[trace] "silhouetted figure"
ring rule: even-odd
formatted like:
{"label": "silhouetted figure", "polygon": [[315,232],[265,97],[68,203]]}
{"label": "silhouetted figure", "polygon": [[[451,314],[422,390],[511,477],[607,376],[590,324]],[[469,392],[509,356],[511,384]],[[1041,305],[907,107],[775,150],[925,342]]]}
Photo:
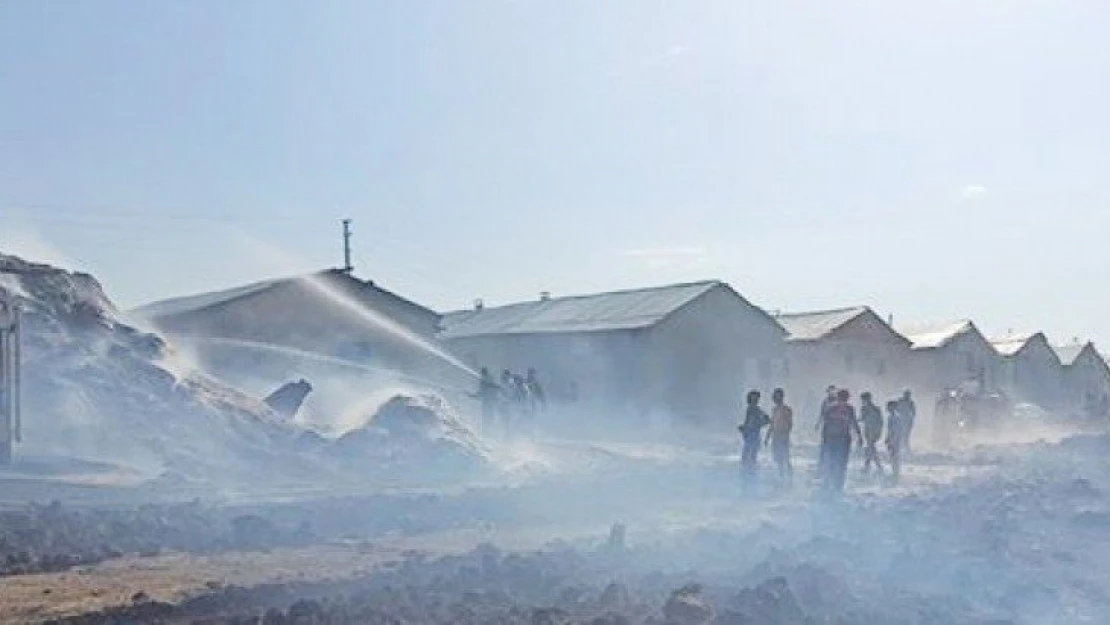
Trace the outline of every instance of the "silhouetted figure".
{"label": "silhouetted figure", "polygon": [[534,423],[534,406],[525,376],[513,373],[510,390],[512,403],[511,410],[516,419],[518,432],[532,434]]}
{"label": "silhouetted figure", "polygon": [[501,389],[495,381],[487,368],[483,367],[480,371],[478,390],[471,395],[480,401],[482,417],[481,428],[484,430],[492,425],[496,420],[500,402]]}
{"label": "silhouetted figure", "polygon": [[771,423],[768,416],[759,405],[761,394],[757,391],[752,390],[747,395],[747,404],[744,421],[739,427],[743,439],[742,462],[742,471],[749,482],[755,481],[762,428]]}
{"label": "silhouetted figure", "polygon": [[862,435],[854,407],[849,404],[850,394],[845,388],[837,392],[837,401],[823,413],[821,425],[822,454],[824,458],[823,486],[829,490],[842,491],[845,483],[853,436],[858,440],[862,440]]}
{"label": "silhouetted figure", "polygon": [[[836,404],[837,393],[837,389],[835,385],[829,385],[826,389],[826,394],[821,403],[815,424],[815,431],[820,434],[825,414],[830,408]],[[817,463],[817,472],[819,477],[823,476],[825,472],[825,448],[823,444],[819,446],[819,455]]]}
{"label": "silhouetted figure", "polygon": [[547,404],[546,394],[543,387],[538,378],[537,371],[533,368],[529,368],[526,375],[525,382],[530,400],[531,400],[533,409],[538,411],[546,408]]}
{"label": "silhouetted figure", "polygon": [[902,442],[902,451],[907,455],[912,453],[912,449],[911,440],[917,413],[916,406],[910,390],[905,390],[902,397],[899,401],[898,410],[905,422],[904,427],[904,438]]}
{"label": "silhouetted figure", "polygon": [[503,369],[501,374],[500,383],[501,391],[499,405],[499,411],[501,415],[502,423],[502,427],[506,433],[511,429],[514,415],[515,389],[514,390],[515,383],[514,374],[508,369]]}
{"label": "silhouetted figure", "polygon": [[773,406],[770,421],[770,425],[764,443],[770,443],[774,460],[778,469],[780,479],[785,483],[791,482],[793,474],[790,453],[790,441],[793,425],[793,409],[785,403],[785,393],[783,389],[777,387],[772,394]]}
{"label": "silhouetted figure", "polygon": [[863,392],[861,396],[860,418],[863,424],[863,436],[865,460],[863,468],[864,474],[869,474],[873,464],[881,475],[883,468],[879,456],[877,445],[882,436],[884,421],[881,409],[873,403],[871,392]]}
{"label": "silhouetted figure", "polygon": [[960,401],[956,390],[946,390],[938,400],[935,407],[933,425],[933,444],[938,447],[946,447],[950,445],[952,432],[957,427],[960,415]]}
{"label": "silhouetted figure", "polygon": [[895,483],[900,479],[903,445],[905,438],[906,421],[900,410],[900,401],[889,401],[886,406],[888,414],[886,445],[890,456],[892,472],[892,478]]}
{"label": "silhouetted figure", "polygon": [[264,399],[265,403],[278,414],[288,419],[293,419],[303,404],[307,396],[313,389],[311,384],[303,378],[297,381],[284,384]]}

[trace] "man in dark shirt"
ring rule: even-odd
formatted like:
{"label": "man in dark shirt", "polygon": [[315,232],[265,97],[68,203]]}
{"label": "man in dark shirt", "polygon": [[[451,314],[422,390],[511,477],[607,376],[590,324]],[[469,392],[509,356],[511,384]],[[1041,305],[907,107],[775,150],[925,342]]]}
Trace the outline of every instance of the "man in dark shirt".
{"label": "man in dark shirt", "polygon": [[863,423],[863,434],[865,459],[863,469],[865,475],[870,473],[872,464],[876,467],[879,473],[884,473],[877,449],[877,445],[882,436],[883,429],[883,416],[880,408],[873,403],[871,392],[863,392],[861,396],[860,416]]}
{"label": "man in dark shirt", "polygon": [[846,480],[847,467],[850,456],[853,433],[858,441],[863,439],[854,407],[849,403],[850,393],[842,388],[837,394],[837,402],[822,413],[821,426],[822,449],[821,454],[824,460],[823,483],[828,490],[842,491]]}
{"label": "man in dark shirt", "polygon": [[747,405],[744,422],[739,428],[743,439],[742,462],[743,475],[750,481],[754,480],[756,474],[758,453],[760,446],[762,428],[768,425],[770,420],[766,413],[759,405],[761,394],[754,390],[747,393]]}

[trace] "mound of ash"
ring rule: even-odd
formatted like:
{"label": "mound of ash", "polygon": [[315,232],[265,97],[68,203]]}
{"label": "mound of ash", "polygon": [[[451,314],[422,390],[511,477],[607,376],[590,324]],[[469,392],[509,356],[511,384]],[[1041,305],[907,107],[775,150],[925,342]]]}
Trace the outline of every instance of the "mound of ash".
{"label": "mound of ash", "polygon": [[432,395],[407,396],[397,395],[382,404],[363,426],[346,433],[330,444],[329,452],[335,457],[362,463],[371,461],[377,470],[396,475],[414,472],[426,476],[472,474],[490,468],[490,451],[477,436],[464,425],[446,403]]}
{"label": "mound of ash", "polygon": [[250,480],[271,475],[297,465],[282,459],[282,449],[290,446],[295,436],[265,405],[213,380],[193,375],[177,375],[163,365],[168,346],[159,336],[139,330],[125,323],[94,277],[0,254],[0,286],[23,309],[24,453],[104,458],[140,466],[162,467],[187,476]]}

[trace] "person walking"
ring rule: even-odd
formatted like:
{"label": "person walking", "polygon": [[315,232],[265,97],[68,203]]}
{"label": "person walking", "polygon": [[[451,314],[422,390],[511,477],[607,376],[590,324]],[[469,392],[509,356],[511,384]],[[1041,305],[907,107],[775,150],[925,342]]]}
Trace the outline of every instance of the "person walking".
{"label": "person walking", "polygon": [[892,400],[887,403],[886,407],[888,415],[886,441],[887,449],[890,457],[892,482],[896,483],[900,480],[902,456],[902,448],[905,437],[905,420],[901,414],[899,401]]}
{"label": "person walking", "polygon": [[860,428],[855,409],[849,402],[851,394],[845,388],[837,391],[837,402],[822,415],[821,434],[822,457],[824,458],[823,486],[828,490],[838,492],[842,491],[845,484],[853,437],[861,441],[863,437]]}
{"label": "person walking", "polygon": [[877,448],[878,443],[882,436],[884,421],[881,409],[874,403],[870,392],[865,392],[860,395],[861,400],[860,417],[863,424],[863,430],[864,452],[865,456],[863,470],[865,476],[870,474],[872,465],[874,465],[880,475],[884,472]]}
{"label": "person walking", "polygon": [[901,446],[902,451],[907,455],[912,454],[912,449],[911,440],[917,413],[916,405],[912,397],[911,391],[907,389],[899,401],[898,411],[904,422],[903,439]]}
{"label": "person walking", "polygon": [[766,427],[770,423],[770,419],[759,405],[761,395],[759,391],[753,390],[747,394],[747,404],[744,421],[739,427],[742,436],[743,446],[741,461],[742,471],[746,479],[750,483],[754,482],[756,475],[762,428]]}
{"label": "person walking", "polygon": [[774,460],[778,469],[780,479],[783,484],[787,484],[791,482],[793,475],[790,453],[790,439],[793,426],[793,409],[785,403],[785,393],[783,389],[777,387],[772,394],[773,406],[770,419],[770,424],[764,444],[770,443]]}

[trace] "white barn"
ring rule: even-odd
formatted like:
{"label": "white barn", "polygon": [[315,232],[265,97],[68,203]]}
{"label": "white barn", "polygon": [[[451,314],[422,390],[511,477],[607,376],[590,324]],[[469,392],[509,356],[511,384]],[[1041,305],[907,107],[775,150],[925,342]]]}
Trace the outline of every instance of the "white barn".
{"label": "white barn", "polygon": [[791,393],[803,411],[815,414],[826,387],[831,384],[850,389],[854,392],[871,391],[878,402],[902,392],[913,376],[909,368],[910,342],[866,305],[848,308],[801,313],[781,314],[775,318],[788,331],[787,352]]}
{"label": "white barn", "polygon": [[1090,418],[1106,418],[1110,415],[1110,368],[1102,356],[1091,342],[1083,343],[1076,342],[1070,345],[1053,347],[1063,366],[1063,382],[1066,395],[1066,407],[1077,414],[1081,414]]}
{"label": "white barn", "polygon": [[996,350],[1003,358],[1003,383],[1010,396],[1019,401],[1029,402],[1050,410],[1064,408],[1063,364],[1042,332],[1030,334],[1012,335],[990,341]]}
{"label": "white barn", "polygon": [[934,394],[971,385],[989,391],[999,390],[1003,385],[1003,359],[985,336],[972,321],[965,319],[944,323],[899,325],[898,329],[912,344],[912,357],[917,385],[924,392]]}
{"label": "white barn", "polygon": [[496,307],[481,306],[444,315],[440,336],[460,358],[476,367],[486,367],[496,376],[501,369],[520,371],[535,367],[554,402],[574,403],[597,414],[638,418],[658,413],[690,423],[721,425],[735,421],[747,388],[767,389],[782,382],[784,332],[769,314],[751,304],[723,281],[702,282],[561,298],[542,297],[535,301]]}

